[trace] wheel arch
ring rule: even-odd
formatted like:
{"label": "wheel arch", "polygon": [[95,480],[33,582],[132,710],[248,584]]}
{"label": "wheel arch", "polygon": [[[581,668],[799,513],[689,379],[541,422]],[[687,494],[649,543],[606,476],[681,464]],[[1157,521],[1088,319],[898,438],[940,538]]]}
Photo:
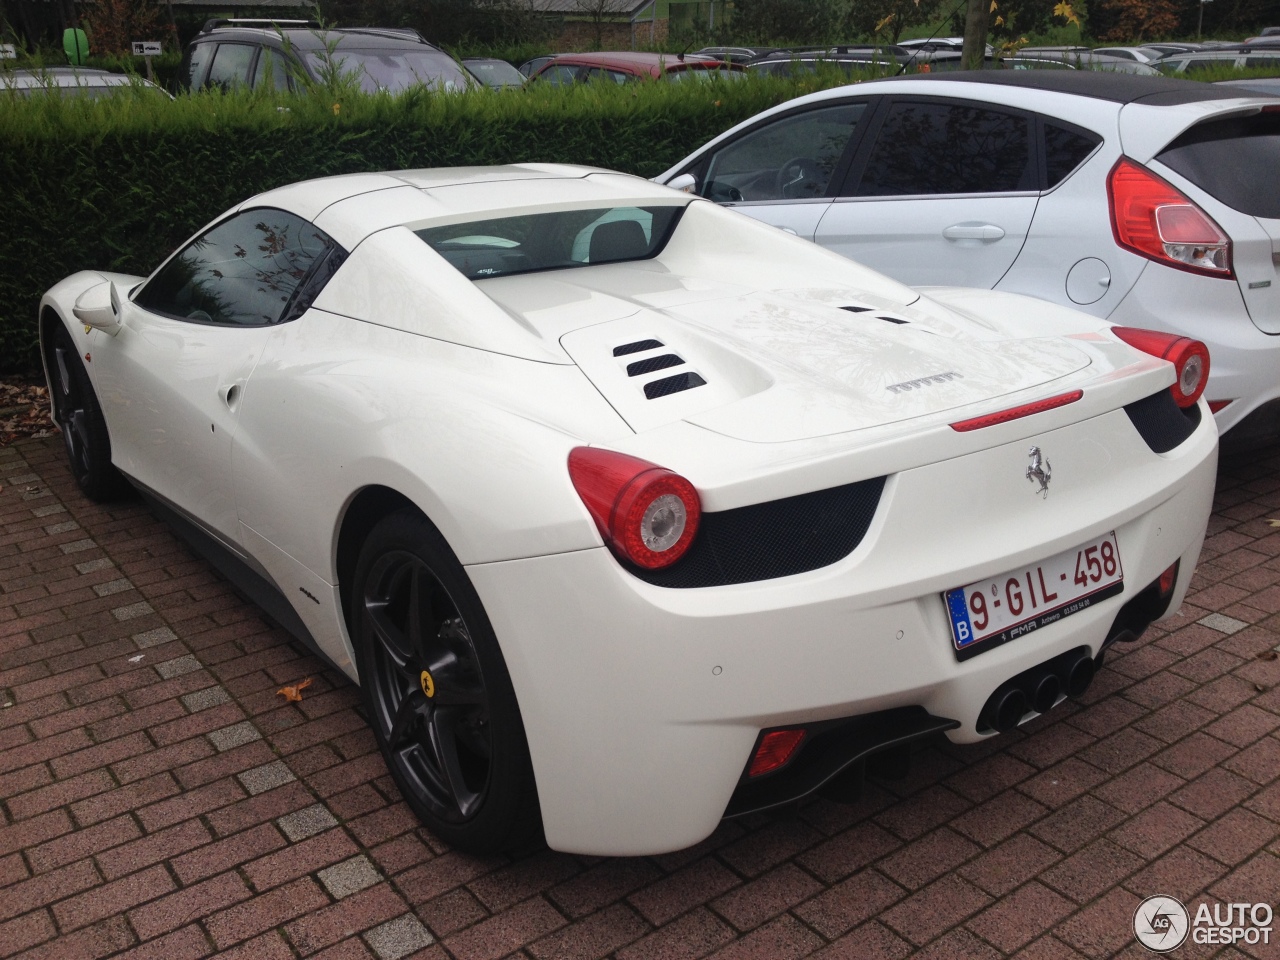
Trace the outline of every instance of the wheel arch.
{"label": "wheel arch", "polygon": [[375,525],[385,517],[399,510],[408,508],[420,513],[431,522],[425,511],[407,496],[388,486],[374,484],[363,488],[356,493],[343,513],[336,542],[335,565],[341,605],[341,615],[353,648],[357,640],[357,632],[351,617],[351,599],[355,572],[361,548]]}

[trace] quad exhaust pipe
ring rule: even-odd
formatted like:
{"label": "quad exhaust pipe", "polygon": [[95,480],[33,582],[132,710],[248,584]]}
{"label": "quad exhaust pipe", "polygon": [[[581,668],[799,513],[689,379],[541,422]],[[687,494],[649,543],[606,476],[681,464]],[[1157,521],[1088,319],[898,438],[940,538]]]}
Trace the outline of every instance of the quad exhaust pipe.
{"label": "quad exhaust pipe", "polygon": [[1087,647],[1079,647],[1020,673],[999,686],[988,699],[979,716],[978,732],[1007,732],[1018,726],[1029,711],[1041,714],[1053,708],[1063,695],[1074,698],[1083,695],[1090,685],[1096,673],[1096,665]]}

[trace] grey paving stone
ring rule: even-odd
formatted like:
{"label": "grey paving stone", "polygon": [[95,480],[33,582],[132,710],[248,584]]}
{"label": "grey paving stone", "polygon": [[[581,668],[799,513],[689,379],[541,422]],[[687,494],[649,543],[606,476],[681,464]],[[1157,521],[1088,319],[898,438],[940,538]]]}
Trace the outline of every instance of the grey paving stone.
{"label": "grey paving stone", "polygon": [[103,557],[94,560],[76,564],[77,571],[82,574],[87,574],[98,570],[110,568],[114,566],[114,561],[107,557]]}
{"label": "grey paving stone", "polygon": [[75,530],[80,529],[79,523],[74,520],[68,520],[47,526],[44,529],[47,534],[51,535],[55,535]]}
{"label": "grey paving stone", "polygon": [[194,655],[189,654],[184,656],[165,661],[156,665],[155,670],[165,679],[172,679],[201,669],[201,665]]}
{"label": "grey paving stone", "polygon": [[177,635],[169,627],[160,627],[132,636],[132,638],[139,647],[147,648],[163,644],[177,639]]}
{"label": "grey paving stone", "polygon": [[1233,634],[1249,626],[1247,622],[1230,617],[1220,613],[1212,613],[1200,618],[1197,622],[1212,629],[1228,634]]}
{"label": "grey paving stone", "polygon": [[134,588],[132,583],[126,578],[121,578],[96,585],[93,588],[95,593],[100,597],[106,596],[130,590]]}
{"label": "grey paving stone", "polygon": [[220,686],[216,686],[184,695],[180,699],[189,712],[194,713],[216,706],[230,702],[231,698],[225,689]]}
{"label": "grey paving stone", "polygon": [[218,751],[222,752],[247,743],[262,739],[261,734],[251,722],[246,720],[242,722],[210,732],[207,736],[210,741]]}
{"label": "grey paving stone", "polygon": [[87,538],[59,545],[60,550],[66,555],[95,548],[98,545],[91,539]]}
{"label": "grey paving stone", "polygon": [[238,778],[247,791],[252,795],[256,795],[295,780],[295,776],[282,761],[276,761],[239,773]]}
{"label": "grey paving stone", "polygon": [[364,939],[381,960],[397,960],[434,943],[434,939],[417,917],[412,914],[407,914],[379,925],[365,932]]}
{"label": "grey paving stone", "polygon": [[366,856],[360,855],[319,871],[317,875],[324,886],[335,899],[340,899],[379,883],[383,878]]}
{"label": "grey paving stone", "polygon": [[40,477],[34,473],[29,473],[18,476],[14,476],[8,477],[9,484],[14,485],[28,484],[40,481]]}
{"label": "grey paving stone", "polygon": [[113,609],[112,613],[115,618],[121,622],[147,615],[155,612],[149,603],[145,601],[141,601],[122,607]]}
{"label": "grey paving stone", "polygon": [[55,503],[32,509],[32,513],[35,517],[40,518],[66,512],[66,507],[59,503]]}
{"label": "grey paving stone", "polygon": [[296,842],[324,831],[337,825],[338,821],[326,807],[320,804],[314,805],[278,818],[276,822],[291,842]]}

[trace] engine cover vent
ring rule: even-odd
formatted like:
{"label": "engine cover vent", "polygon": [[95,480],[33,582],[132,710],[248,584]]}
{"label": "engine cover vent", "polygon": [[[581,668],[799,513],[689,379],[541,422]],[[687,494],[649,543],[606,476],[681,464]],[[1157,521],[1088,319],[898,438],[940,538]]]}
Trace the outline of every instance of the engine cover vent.
{"label": "engine cover vent", "polygon": [[658,348],[665,346],[662,342],[654,339],[646,339],[618,346],[613,349],[613,356],[617,357]]}
{"label": "engine cover vent", "polygon": [[665,354],[629,363],[627,367],[628,376],[632,377],[650,373],[667,368],[681,365],[685,362],[680,356],[673,354]]}
{"label": "engine cover vent", "polygon": [[687,372],[647,383],[643,386],[646,398],[651,400],[705,385],[706,381],[698,374],[693,372]]}

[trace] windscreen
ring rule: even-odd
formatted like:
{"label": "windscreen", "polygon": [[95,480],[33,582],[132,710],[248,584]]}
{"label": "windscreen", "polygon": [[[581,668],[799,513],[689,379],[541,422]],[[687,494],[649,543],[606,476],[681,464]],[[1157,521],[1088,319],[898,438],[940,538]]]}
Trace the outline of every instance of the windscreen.
{"label": "windscreen", "polygon": [[397,93],[418,85],[425,85],[448,91],[465,90],[471,83],[456,62],[441,52],[424,48],[420,50],[364,50],[341,47],[331,54],[325,51],[309,52],[307,56],[312,71],[323,81],[328,72],[335,70],[341,75],[354,75],[365,93],[383,91]]}
{"label": "windscreen", "polygon": [[469,279],[476,280],[534,272],[647,259],[657,255],[667,242],[685,207],[681,206],[627,206],[541,213],[459,223],[415,231],[416,235]]}
{"label": "windscreen", "polygon": [[1200,124],[1187,131],[1157,156],[1159,160],[1223,203],[1245,214],[1265,218],[1280,218],[1280,181],[1275,172],[1280,169],[1280,112],[1266,111],[1249,117],[1231,118]]}

